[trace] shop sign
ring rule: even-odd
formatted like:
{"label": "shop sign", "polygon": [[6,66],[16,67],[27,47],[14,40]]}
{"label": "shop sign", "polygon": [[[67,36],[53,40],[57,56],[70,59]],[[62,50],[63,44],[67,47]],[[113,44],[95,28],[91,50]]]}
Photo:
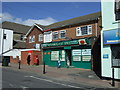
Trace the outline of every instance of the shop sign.
{"label": "shop sign", "polygon": [[82,49],[82,55],[91,55],[91,49]]}
{"label": "shop sign", "polygon": [[103,43],[106,44],[115,44],[120,43],[120,29],[116,29],[114,30],[104,31],[103,34]]}
{"label": "shop sign", "polygon": [[78,45],[79,44],[78,40],[70,40],[72,41],[68,41],[58,42],[54,42],[50,43],[42,44],[42,47],[53,47],[60,46],[73,45]]}
{"label": "shop sign", "polygon": [[103,59],[108,59],[109,57],[109,55],[107,54],[103,54]]}
{"label": "shop sign", "polygon": [[79,42],[80,45],[88,44],[86,42],[86,39],[80,39]]}

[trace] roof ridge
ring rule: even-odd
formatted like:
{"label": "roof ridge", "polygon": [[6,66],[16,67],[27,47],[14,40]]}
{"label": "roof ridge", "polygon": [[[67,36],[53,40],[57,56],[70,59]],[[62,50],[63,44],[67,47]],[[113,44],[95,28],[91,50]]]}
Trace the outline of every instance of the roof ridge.
{"label": "roof ridge", "polygon": [[3,21],[2,24],[6,22],[9,23],[17,24],[20,25],[28,27],[32,27],[31,26],[27,25],[14,22],[10,21]]}

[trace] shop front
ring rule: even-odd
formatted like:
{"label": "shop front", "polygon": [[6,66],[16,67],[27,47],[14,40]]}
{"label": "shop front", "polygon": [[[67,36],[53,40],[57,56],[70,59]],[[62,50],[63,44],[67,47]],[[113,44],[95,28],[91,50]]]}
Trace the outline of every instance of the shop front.
{"label": "shop front", "polygon": [[42,44],[43,52],[43,60],[45,63],[45,64],[50,66],[57,67],[58,64],[57,63],[59,60],[61,63],[61,67],[75,67],[80,68],[91,69],[92,65],[91,64],[91,45],[89,40],[87,39],[77,39],[79,40],[74,40],[64,41],[56,42],[46,43]]}
{"label": "shop front", "polygon": [[114,74],[116,79],[117,79],[119,78],[120,80],[120,29],[115,29],[113,30],[103,31],[103,41],[102,56],[102,76],[104,77],[108,77],[112,78],[112,70],[114,67],[115,71]]}

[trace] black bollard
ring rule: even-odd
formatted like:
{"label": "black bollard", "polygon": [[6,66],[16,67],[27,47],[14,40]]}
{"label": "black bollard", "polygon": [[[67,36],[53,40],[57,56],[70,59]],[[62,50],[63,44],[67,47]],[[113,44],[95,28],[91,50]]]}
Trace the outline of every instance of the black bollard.
{"label": "black bollard", "polygon": [[18,69],[20,69],[20,61],[19,59],[19,63],[18,61],[19,65]]}
{"label": "black bollard", "polygon": [[43,70],[43,74],[47,73],[45,71],[45,63],[44,61]]}
{"label": "black bollard", "polygon": [[112,68],[112,85],[114,88],[115,84],[114,73],[114,68]]}

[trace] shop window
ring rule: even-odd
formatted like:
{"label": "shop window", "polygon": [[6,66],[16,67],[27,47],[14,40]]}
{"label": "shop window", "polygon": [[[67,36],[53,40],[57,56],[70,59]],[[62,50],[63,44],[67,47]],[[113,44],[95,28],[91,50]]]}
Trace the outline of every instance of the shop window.
{"label": "shop window", "polygon": [[66,33],[66,30],[62,30],[61,32],[60,30],[60,38],[65,38],[66,36],[65,37]]}
{"label": "shop window", "polygon": [[39,41],[43,41],[43,34],[39,34]]}
{"label": "shop window", "polygon": [[115,0],[115,17],[116,21],[119,20],[120,20],[120,0]]}
{"label": "shop window", "polygon": [[111,45],[112,54],[112,58],[115,59],[120,59],[120,45],[119,44],[117,45]]}
{"label": "shop window", "polygon": [[53,40],[58,39],[58,32],[53,32]]}
{"label": "shop window", "polygon": [[93,34],[92,33],[92,25],[87,25],[89,26],[84,26],[76,28],[76,36],[80,36]]}
{"label": "shop window", "polygon": [[118,44],[114,45],[111,45],[112,57],[112,67],[120,67],[120,45]]}

